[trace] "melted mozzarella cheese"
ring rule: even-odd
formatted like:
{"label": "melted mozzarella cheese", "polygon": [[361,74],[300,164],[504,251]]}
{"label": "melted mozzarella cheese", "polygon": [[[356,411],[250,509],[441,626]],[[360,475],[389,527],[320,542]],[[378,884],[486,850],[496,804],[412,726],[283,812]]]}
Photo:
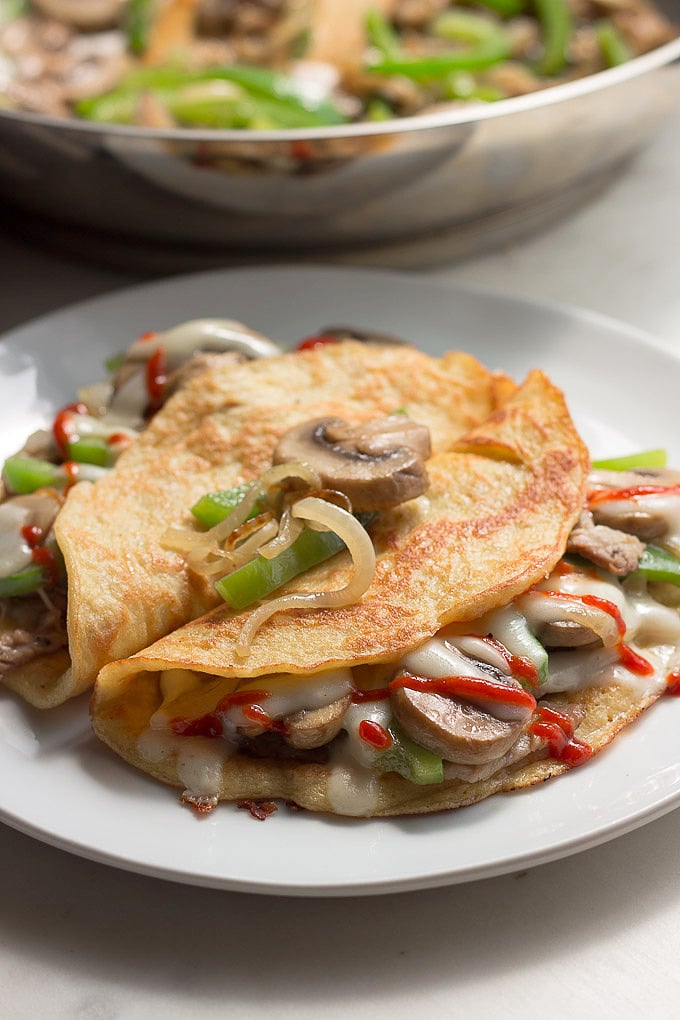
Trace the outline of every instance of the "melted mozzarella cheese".
{"label": "melted mozzarella cheese", "polygon": [[[254,678],[241,682],[236,689],[239,693],[251,691],[261,691],[266,695],[262,698],[254,700],[251,704],[257,704],[271,718],[280,719],[304,709],[310,710],[328,705],[342,697],[352,690],[351,671],[347,668],[337,668],[317,674],[306,675],[280,674]],[[228,732],[240,726],[252,726],[252,720],[245,716],[241,705],[234,705],[222,714],[225,728]]]}
{"label": "melted mozzarella cheese", "polygon": [[8,577],[22,570],[32,562],[32,551],[21,535],[21,529],[30,522],[30,510],[26,507],[9,500],[0,507],[0,577]]}

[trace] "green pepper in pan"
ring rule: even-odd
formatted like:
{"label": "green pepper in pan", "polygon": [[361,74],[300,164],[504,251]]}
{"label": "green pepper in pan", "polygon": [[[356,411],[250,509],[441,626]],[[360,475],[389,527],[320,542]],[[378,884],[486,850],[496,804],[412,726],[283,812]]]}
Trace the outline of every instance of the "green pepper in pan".
{"label": "green pepper in pan", "polygon": [[467,48],[444,53],[438,53],[422,57],[402,54],[394,58],[381,58],[369,63],[367,69],[373,73],[383,75],[402,75],[417,81],[432,81],[444,78],[457,71],[480,71],[510,58],[510,48],[507,35],[503,28],[484,17],[464,10],[450,10],[436,19],[432,26],[432,32],[440,38],[470,44]]}
{"label": "green pepper in pan", "polygon": [[536,67],[537,73],[544,76],[554,76],[564,69],[568,61],[568,49],[573,33],[573,17],[567,0],[534,0],[534,7],[542,29],[543,45],[543,54]]}

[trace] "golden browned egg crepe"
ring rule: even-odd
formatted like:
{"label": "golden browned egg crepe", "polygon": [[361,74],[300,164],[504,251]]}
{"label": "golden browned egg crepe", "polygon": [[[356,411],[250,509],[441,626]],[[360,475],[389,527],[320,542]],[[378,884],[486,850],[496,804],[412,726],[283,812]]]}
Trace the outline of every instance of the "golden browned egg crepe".
{"label": "golden browned egg crepe", "polygon": [[[499,791],[533,784],[586,761],[661,694],[668,671],[676,667],[680,617],[642,573],[647,544],[632,532],[622,503],[639,495],[622,495],[610,476],[589,475],[590,460],[560,393],[543,374],[535,370],[507,400],[453,443],[439,443],[427,462],[428,485],[418,496],[379,511],[366,525],[375,554],[375,570],[364,592],[348,604],[314,605],[313,599],[349,588],[362,557],[344,552],[292,579],[281,592],[240,612],[223,604],[136,654],[108,665],[99,674],[91,704],[95,733],[134,767],[183,791],[183,798],[203,812],[222,800],[253,803],[283,799],[310,810],[367,817],[438,811],[470,804]],[[258,440],[255,470],[264,472],[292,419],[286,412],[265,450]],[[245,432],[233,439],[243,448]],[[407,397],[408,415],[418,420]]]}
{"label": "golden browned egg crepe", "polygon": [[[51,707],[90,688],[99,670],[109,661],[129,655],[221,602],[211,583],[188,571],[183,558],[159,542],[168,525],[189,517],[188,508],[204,492],[254,479],[270,461],[278,436],[293,424],[312,417],[348,413],[357,422],[407,406],[429,428],[434,450],[445,450],[455,439],[498,407],[515,385],[504,374],[487,371],[473,357],[455,353],[438,360],[411,348],[349,341],[314,350],[236,364],[228,354],[214,359],[209,370],[194,375],[162,408],[110,473],[93,484],[80,483],[71,489],[54,526],[68,578],[68,646],[8,670],[3,682],[38,707]],[[2,626],[17,628],[8,614]]]}

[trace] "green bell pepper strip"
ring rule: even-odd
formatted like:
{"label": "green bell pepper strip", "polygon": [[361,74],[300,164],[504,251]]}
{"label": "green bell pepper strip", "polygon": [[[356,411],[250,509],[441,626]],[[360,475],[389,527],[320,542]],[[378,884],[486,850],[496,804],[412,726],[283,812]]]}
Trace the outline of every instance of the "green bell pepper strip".
{"label": "green bell pepper strip", "polygon": [[381,122],[394,119],[396,113],[385,100],[379,97],[374,96],[366,103],[365,113],[366,119],[372,122]]}
{"label": "green bell pepper strip", "polygon": [[268,117],[258,107],[261,103],[244,96],[239,89],[235,95],[210,94],[209,88],[202,92],[194,86],[165,94],[163,98],[164,104],[175,120],[185,125],[204,127],[214,129],[262,129],[273,128],[277,126],[276,120]]}
{"label": "green bell pepper strip", "polygon": [[28,494],[44,487],[62,489],[77,481],[95,481],[107,473],[108,469],[91,462],[82,462],[79,466],[77,473],[69,472],[63,467],[40,459],[16,455],[6,459],[3,469],[8,488],[14,493],[20,495]]}
{"label": "green bell pepper strip", "polygon": [[647,545],[638,564],[637,571],[650,581],[661,581],[680,586],[680,559],[668,551],[652,545]]}
{"label": "green bell pepper strip", "polygon": [[28,12],[28,5],[27,0],[0,0],[0,24],[6,23],[22,16]]}
{"label": "green bell pepper strip", "polygon": [[139,55],[144,53],[148,45],[149,37],[155,6],[155,0],[128,0],[125,18],[125,27],[128,43],[128,47],[132,53]]}
{"label": "green bell pepper strip", "polygon": [[[226,519],[250,489],[250,484],[244,484],[224,490],[220,490],[202,496],[190,509],[197,521],[209,528],[214,526]],[[256,516],[262,509],[256,501],[249,518]]]}
{"label": "green bell pepper strip", "polygon": [[6,459],[3,469],[8,488],[15,494],[24,495],[45,487],[58,488],[65,486],[65,478],[57,465],[32,457],[15,455]]}
{"label": "green bell pepper strip", "polygon": [[344,543],[335,532],[321,532],[306,528],[290,546],[270,561],[259,555],[216,582],[215,587],[220,596],[237,612],[268,596],[299,574],[333,556],[346,547]]}
{"label": "green bell pepper strip", "polygon": [[103,95],[82,100],[75,105],[76,112],[84,118],[107,123],[130,123],[134,121],[139,98],[143,91],[152,91],[171,109],[175,106],[185,119],[191,122],[192,114],[190,97],[181,98],[180,91],[187,86],[227,80],[243,90],[243,107],[229,111],[240,122],[255,119],[264,120],[276,127],[299,128],[344,124],[346,119],[332,102],[325,99],[314,102],[304,99],[290,77],[265,69],[240,64],[199,70],[184,70],[170,66],[138,69],[127,75],[116,89]]}
{"label": "green bell pepper strip", "polygon": [[440,757],[416,743],[406,734],[396,722],[392,721],[386,728],[393,742],[390,747],[376,754],[374,767],[381,772],[395,772],[417,785],[429,785],[443,782],[443,761]]}
{"label": "green bell pepper strip", "polygon": [[667,451],[659,448],[623,456],[592,461],[592,467],[596,469],[626,471],[641,468],[662,468],[667,466]]}
{"label": "green bell pepper strip", "polygon": [[377,8],[370,8],[365,15],[365,27],[369,44],[374,48],[386,59],[399,58],[403,52],[398,34],[388,19]]}
{"label": "green bell pepper strip", "polygon": [[462,71],[452,74],[446,81],[444,91],[446,98],[464,100],[478,100],[486,102],[494,102],[506,98],[506,94],[501,90],[495,87],[478,83],[471,73]]}
{"label": "green bell pepper strip", "polygon": [[44,585],[45,578],[43,568],[37,565],[31,565],[7,577],[0,578],[0,598],[13,597],[31,594]]}
{"label": "green bell pepper strip", "polygon": [[446,12],[432,23],[432,32],[441,38],[470,43],[469,48],[449,53],[441,53],[423,57],[404,55],[399,57],[368,62],[367,69],[373,73],[383,75],[402,75],[411,79],[424,82],[444,78],[456,71],[480,71],[506,60],[511,55],[507,35],[503,28],[480,16],[462,10]]}
{"label": "green bell pepper strip", "polygon": [[527,5],[526,0],[476,0],[479,5],[490,10],[504,18],[515,17],[524,11]]}
{"label": "green bell pepper strip", "polygon": [[613,22],[607,19],[599,22],[595,28],[595,34],[607,67],[614,67],[626,63],[633,57],[633,53],[622,34]]}
{"label": "green bell pepper strip", "polygon": [[549,656],[547,651],[529,627],[527,619],[521,611],[511,605],[494,611],[490,614],[489,629],[491,633],[502,633],[502,641],[510,653],[528,659],[536,668],[538,676],[538,688],[522,678],[516,677],[524,688],[534,694],[547,682],[549,669]]}
{"label": "green bell pepper strip", "polygon": [[536,67],[537,72],[541,75],[549,77],[557,75],[567,65],[567,52],[573,31],[573,17],[567,0],[534,0],[534,8],[542,29],[543,41],[543,54]]}
{"label": "green bell pepper strip", "polygon": [[121,368],[125,361],[126,357],[126,352],[123,351],[105,360],[104,367],[108,374],[113,375]]}
{"label": "green bell pepper strip", "polygon": [[78,438],[67,443],[68,460],[104,467],[110,467],[114,461],[114,454],[108,442],[102,436],[92,435]]}

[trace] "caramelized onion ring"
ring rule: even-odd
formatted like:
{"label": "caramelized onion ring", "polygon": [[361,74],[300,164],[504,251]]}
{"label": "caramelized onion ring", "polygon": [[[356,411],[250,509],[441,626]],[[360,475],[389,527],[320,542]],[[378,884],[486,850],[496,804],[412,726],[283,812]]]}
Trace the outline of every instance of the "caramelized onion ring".
{"label": "caramelized onion ring", "polygon": [[277,613],[292,609],[338,608],[357,602],[370,586],[375,572],[376,560],[375,551],[370,537],[356,518],[346,510],[317,497],[304,497],[290,507],[292,516],[334,532],[343,540],[353,561],[354,572],[348,584],[340,589],[325,592],[291,593],[266,602],[251,614],[241,631],[236,646],[236,653],[241,656],[247,655],[254,636],[265,621]]}

